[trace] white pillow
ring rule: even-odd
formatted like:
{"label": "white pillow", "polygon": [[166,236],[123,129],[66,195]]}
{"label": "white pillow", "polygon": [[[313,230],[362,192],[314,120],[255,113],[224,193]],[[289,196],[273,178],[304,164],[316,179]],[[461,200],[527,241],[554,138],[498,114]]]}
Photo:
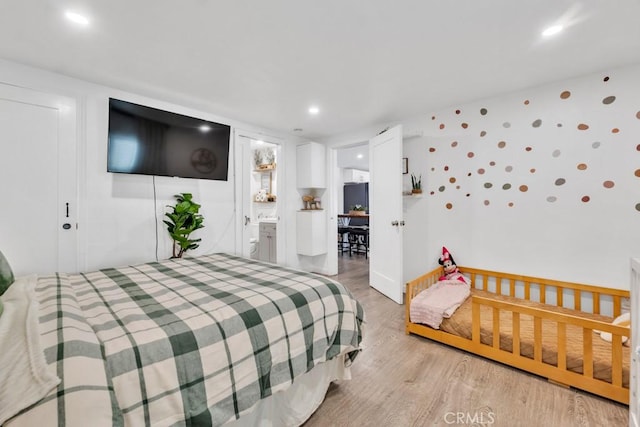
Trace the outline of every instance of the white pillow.
{"label": "white pillow", "polygon": [[[617,317],[612,323],[614,325],[618,325],[622,323],[626,323],[630,322],[630,313],[623,313],[623,314]],[[612,334],[608,332],[601,332],[600,335],[602,339],[608,342],[612,342]],[[627,342],[628,338],[629,337],[623,336],[622,338],[622,342],[623,344]]]}

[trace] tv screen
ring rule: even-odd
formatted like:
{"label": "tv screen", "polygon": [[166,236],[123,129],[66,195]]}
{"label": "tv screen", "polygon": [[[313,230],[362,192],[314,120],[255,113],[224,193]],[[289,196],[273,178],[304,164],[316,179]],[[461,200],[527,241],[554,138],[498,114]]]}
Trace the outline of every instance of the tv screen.
{"label": "tv screen", "polygon": [[109,98],[109,119],[108,142],[107,171],[116,173],[139,174],[205,179],[228,180],[228,169],[230,138],[230,126],[178,114],[132,103],[116,99]]}

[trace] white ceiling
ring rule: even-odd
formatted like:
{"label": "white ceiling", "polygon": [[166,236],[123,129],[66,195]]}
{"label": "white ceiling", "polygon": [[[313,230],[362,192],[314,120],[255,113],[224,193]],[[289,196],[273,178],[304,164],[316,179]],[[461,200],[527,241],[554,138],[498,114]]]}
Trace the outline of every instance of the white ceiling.
{"label": "white ceiling", "polygon": [[[369,126],[380,125],[481,98],[624,65],[640,63],[640,0],[534,0],[526,1],[503,0],[253,0],[5,0],[0,3],[0,58],[52,70],[66,75],[208,111],[221,116],[316,140]],[[90,18],[92,24],[81,30],[63,19],[66,8],[82,12]],[[541,31],[554,23],[562,23],[568,28],[555,38],[542,40]],[[318,115],[310,116],[306,110],[313,104],[322,109]]]}

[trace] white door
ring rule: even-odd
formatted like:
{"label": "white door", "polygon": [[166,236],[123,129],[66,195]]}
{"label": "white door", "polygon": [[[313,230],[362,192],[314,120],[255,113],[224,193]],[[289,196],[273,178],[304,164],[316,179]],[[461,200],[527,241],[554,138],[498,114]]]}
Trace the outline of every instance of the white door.
{"label": "white door", "polygon": [[245,257],[250,257],[251,219],[251,197],[250,193],[251,183],[251,172],[252,170],[250,161],[251,157],[251,139],[237,133],[235,139],[236,149],[236,163],[235,168],[236,172],[235,176],[236,184],[236,208],[240,210],[236,216],[237,222],[236,228],[240,231],[237,233],[236,248],[236,252]]}
{"label": "white door", "polygon": [[67,272],[77,272],[77,178],[75,120],[76,112],[74,100],[63,97],[0,83],[0,198],[1,202],[0,227],[0,246],[17,276],[31,273],[46,274],[58,271]]}
{"label": "white door", "polygon": [[629,418],[629,424],[633,427],[640,427],[640,336],[640,258],[636,259],[631,259],[631,299],[630,303],[631,323],[631,339],[632,359],[630,389]]}
{"label": "white door", "polygon": [[402,305],[403,299],[403,244],[402,175],[401,165],[402,153],[402,127],[399,125],[371,139],[369,145],[370,182],[369,186],[370,260],[370,285],[397,303]]}

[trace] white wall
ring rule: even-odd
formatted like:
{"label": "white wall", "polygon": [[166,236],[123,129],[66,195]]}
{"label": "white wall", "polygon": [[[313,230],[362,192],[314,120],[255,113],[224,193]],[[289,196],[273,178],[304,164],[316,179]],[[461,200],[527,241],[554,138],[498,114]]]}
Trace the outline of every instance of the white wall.
{"label": "white wall", "polygon": [[[171,241],[162,222],[167,205],[174,203],[173,195],[182,192],[191,192],[198,203],[202,204],[201,211],[205,219],[205,228],[197,232],[203,240],[200,247],[192,254],[199,254],[217,251],[235,252],[235,222],[236,210],[233,169],[234,161],[233,140],[229,163],[229,181],[218,181],[155,177],[157,202],[154,206],[152,176],[113,174],[106,172],[106,160],[108,117],[108,98],[113,97],[178,113],[197,117],[254,132],[278,136],[275,132],[221,117],[201,109],[195,109],[132,93],[121,91],[0,59],[0,82],[67,96],[76,99],[78,106],[78,124],[79,157],[78,167],[79,189],[79,269],[84,270],[156,260],[156,223],[158,228],[158,259],[167,259],[171,254]],[[285,165],[295,174],[295,140],[285,143]],[[287,247],[287,264],[298,265],[294,245]],[[290,193],[288,187],[295,187],[292,182],[283,193]],[[286,213],[286,221],[294,214]]]}
{"label": "white wall", "polygon": [[424,198],[405,202],[407,224],[405,236],[405,273],[411,277],[435,267],[443,245],[449,248],[458,264],[476,267],[620,288],[629,289],[629,258],[640,254],[640,82],[640,66],[631,66],[547,85],[464,105],[457,105],[404,122],[424,131],[424,136],[405,141],[405,157],[409,157],[409,172],[422,173]]}

